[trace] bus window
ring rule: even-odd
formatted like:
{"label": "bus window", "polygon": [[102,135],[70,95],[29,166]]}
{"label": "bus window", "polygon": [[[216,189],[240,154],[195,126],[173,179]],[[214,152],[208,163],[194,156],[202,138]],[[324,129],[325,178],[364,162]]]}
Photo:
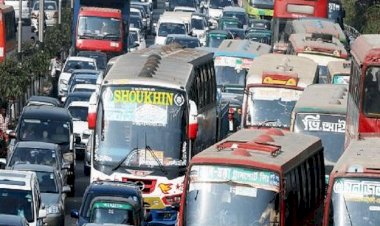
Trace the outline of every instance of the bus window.
{"label": "bus window", "polygon": [[372,67],[368,68],[365,76],[364,87],[364,92],[363,109],[365,114],[369,116],[380,116],[380,106],[378,102],[380,98],[380,68],[378,67]]}

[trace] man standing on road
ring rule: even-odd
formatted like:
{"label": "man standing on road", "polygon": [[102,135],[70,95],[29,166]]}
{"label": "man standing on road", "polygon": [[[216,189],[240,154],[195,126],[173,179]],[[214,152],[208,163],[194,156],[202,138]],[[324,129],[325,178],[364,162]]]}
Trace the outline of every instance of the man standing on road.
{"label": "man standing on road", "polygon": [[6,155],[6,149],[8,138],[6,132],[8,129],[9,119],[6,114],[6,109],[2,107],[1,109],[0,107],[0,137],[0,156]]}

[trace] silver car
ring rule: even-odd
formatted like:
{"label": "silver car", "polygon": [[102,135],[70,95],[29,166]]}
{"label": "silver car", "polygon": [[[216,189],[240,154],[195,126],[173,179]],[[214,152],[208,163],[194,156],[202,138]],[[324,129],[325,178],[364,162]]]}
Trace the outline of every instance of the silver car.
{"label": "silver car", "polygon": [[[45,21],[45,25],[48,26],[53,26],[57,24],[58,18],[58,9],[56,1],[45,1],[44,3]],[[38,31],[38,27],[39,9],[39,1],[36,1],[33,6],[31,13],[31,26],[32,32],[37,31]]]}
{"label": "silver car", "polygon": [[66,193],[70,193],[70,187],[66,185],[65,187],[63,184],[62,177],[60,173],[54,168],[50,166],[33,164],[21,164],[13,166],[13,169],[18,170],[27,171],[31,171],[36,173],[39,184],[42,202],[45,207],[47,214],[46,219],[44,220],[47,226],[64,226],[65,211],[64,209],[65,205]]}

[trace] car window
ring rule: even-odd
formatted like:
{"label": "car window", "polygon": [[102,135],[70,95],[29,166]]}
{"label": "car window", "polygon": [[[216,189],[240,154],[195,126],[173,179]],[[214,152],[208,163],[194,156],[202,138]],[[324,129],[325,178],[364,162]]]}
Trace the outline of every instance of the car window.
{"label": "car window", "polygon": [[46,149],[32,148],[22,148],[16,147],[12,155],[8,166],[10,167],[14,165],[21,164],[35,164],[46,165],[51,166],[57,168],[58,164],[57,162],[58,162],[55,150]]}
{"label": "car window", "polygon": [[74,70],[81,69],[85,69],[96,70],[96,67],[94,63],[95,62],[85,61],[69,60],[66,64],[64,70],[64,72],[68,72],[70,73]]}

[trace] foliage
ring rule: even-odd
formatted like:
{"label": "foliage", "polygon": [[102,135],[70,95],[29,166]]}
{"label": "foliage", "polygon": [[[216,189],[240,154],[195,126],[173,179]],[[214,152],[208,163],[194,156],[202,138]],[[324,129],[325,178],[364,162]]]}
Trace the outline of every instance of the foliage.
{"label": "foliage", "polygon": [[13,99],[22,95],[23,95],[27,87],[31,80],[28,73],[24,69],[20,63],[13,59],[7,59],[6,61],[0,64],[0,80],[2,81],[0,84],[0,91],[6,99]]}
{"label": "foliage", "polygon": [[356,28],[359,32],[364,33],[380,33],[380,23],[377,21],[380,21],[380,5],[377,1],[363,0],[343,0],[343,5],[346,12],[345,23]]}

